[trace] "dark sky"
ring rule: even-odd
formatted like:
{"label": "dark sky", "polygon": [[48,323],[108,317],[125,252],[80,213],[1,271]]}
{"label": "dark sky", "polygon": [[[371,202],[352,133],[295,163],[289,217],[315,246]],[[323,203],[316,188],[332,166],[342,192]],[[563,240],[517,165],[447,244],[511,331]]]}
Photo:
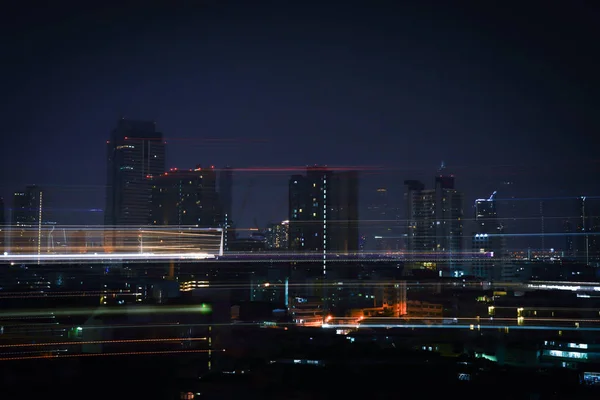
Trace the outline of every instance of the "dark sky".
{"label": "dark sky", "polygon": [[[429,185],[442,159],[470,200],[500,190],[499,197],[538,197],[598,195],[598,92],[599,8],[579,2],[446,2],[360,2],[236,1],[196,1],[196,5],[133,7],[67,7],[53,2],[51,6],[2,11],[1,115],[3,123],[0,191],[5,198],[26,184],[35,183],[46,187],[57,205],[67,210],[64,221],[101,222],[101,214],[85,211],[104,207],[105,142],[118,117],[154,120],[168,139],[168,167],[217,166],[282,168],[310,164],[383,167],[381,172],[362,176],[363,206],[377,185],[385,185],[400,199],[403,179],[420,178]],[[286,218],[287,172],[247,172],[236,173],[234,212],[243,227]],[[240,219],[240,208],[245,196],[249,199]],[[507,180],[516,182],[508,189],[500,184]]]}

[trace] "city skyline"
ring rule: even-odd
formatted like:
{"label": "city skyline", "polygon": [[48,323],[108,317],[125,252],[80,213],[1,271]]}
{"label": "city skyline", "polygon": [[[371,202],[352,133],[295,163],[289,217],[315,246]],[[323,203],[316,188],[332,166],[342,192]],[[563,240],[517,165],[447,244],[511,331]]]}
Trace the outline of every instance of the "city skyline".
{"label": "city skyline", "polygon": [[4,61],[0,66],[2,136],[0,150],[0,381],[4,398],[147,398],[166,399],[229,398],[393,398],[405,392],[429,399],[449,395],[466,399],[599,399],[600,390],[600,159],[595,139],[600,131],[598,62],[600,3],[589,2],[303,1],[202,0],[189,2],[13,4],[4,8],[0,28]]}
{"label": "city skyline", "polygon": [[[257,173],[253,167],[277,169],[314,164],[382,167],[363,182],[360,198],[376,187],[388,187],[391,196],[401,201],[403,180],[416,179],[429,184],[432,170],[442,159],[457,176],[468,203],[497,189],[499,198],[589,196],[599,195],[595,178],[599,165],[590,140],[598,130],[592,98],[597,82],[591,53],[574,50],[595,38],[585,22],[591,16],[576,8],[520,6],[523,19],[502,8],[491,14],[477,7],[464,9],[442,5],[431,11],[424,6],[384,6],[367,10],[349,3],[343,9],[320,3],[319,14],[308,8],[236,4],[237,11],[215,3],[195,10],[164,13],[151,7],[140,14],[115,9],[107,17],[111,24],[72,7],[51,22],[16,18],[2,27],[15,39],[5,50],[14,63],[3,65],[6,95],[14,94],[1,113],[5,124],[2,147],[0,193],[8,204],[13,192],[31,183],[52,189],[69,215],[101,222],[99,213],[79,211],[104,208],[105,169],[103,143],[119,116],[155,122],[168,141],[166,169],[200,164],[251,170],[237,175],[233,210],[239,210],[248,191],[247,208],[253,210],[240,224],[251,227],[255,216],[261,225],[286,218],[286,179],[271,172]],[[116,34],[133,28],[149,46],[133,46],[138,37]],[[563,20],[576,17],[582,22],[567,28]],[[421,26],[413,21],[423,18],[436,23]],[[33,26],[45,27],[43,39]],[[119,60],[120,69],[112,68],[113,60]],[[533,30],[531,20],[538,21],[539,27]],[[86,40],[101,46],[85,46]],[[302,26],[313,26],[309,33]]]}

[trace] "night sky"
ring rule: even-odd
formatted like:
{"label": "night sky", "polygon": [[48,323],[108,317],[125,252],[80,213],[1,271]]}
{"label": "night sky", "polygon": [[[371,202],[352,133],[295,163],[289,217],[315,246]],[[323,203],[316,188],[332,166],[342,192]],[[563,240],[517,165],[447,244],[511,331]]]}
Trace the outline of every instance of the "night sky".
{"label": "night sky", "polygon": [[[381,167],[362,177],[362,209],[377,186],[385,185],[400,202],[404,179],[421,179],[430,186],[441,160],[456,177],[458,187],[466,192],[468,216],[472,200],[498,190],[498,197],[552,198],[556,196],[598,195],[598,134],[599,8],[582,7],[580,2],[460,2],[461,6],[437,2],[357,2],[237,1],[194,2],[205,6],[91,7],[53,6],[1,11],[3,125],[0,192],[10,205],[11,193],[33,182],[46,188],[56,207],[63,209],[59,223],[102,223],[102,213],[88,210],[104,208],[105,142],[119,117],[155,121],[168,140],[167,166],[180,168],[230,165],[235,168],[270,167],[270,172],[241,171],[236,174],[234,212],[242,228],[287,218],[287,172],[277,170],[310,164]],[[556,213],[577,214],[570,206]],[[241,217],[240,208],[245,196],[249,199]]]}

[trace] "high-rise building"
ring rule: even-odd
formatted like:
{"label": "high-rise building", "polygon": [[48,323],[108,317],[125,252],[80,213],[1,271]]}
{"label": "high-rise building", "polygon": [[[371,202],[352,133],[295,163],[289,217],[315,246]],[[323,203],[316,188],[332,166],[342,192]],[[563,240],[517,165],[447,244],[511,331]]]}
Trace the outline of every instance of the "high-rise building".
{"label": "high-rise building", "polygon": [[474,207],[475,228],[472,239],[472,251],[475,253],[484,253],[489,254],[489,258],[474,258],[473,275],[490,280],[497,280],[503,278],[505,253],[505,244],[504,227],[502,223],[498,220],[496,198],[496,191],[487,199],[483,198],[475,200]]}
{"label": "high-rise building", "polygon": [[435,180],[435,199],[436,227],[437,247],[439,251],[447,252],[451,258],[457,256],[459,257],[463,249],[463,206],[464,198],[463,193],[455,189],[455,181],[454,176],[450,176],[438,175]]}
{"label": "high-rise building", "polygon": [[291,250],[323,253],[323,276],[327,274],[326,260],[328,252],[344,253],[358,253],[359,240],[358,225],[358,173],[354,171],[333,172],[329,169],[321,167],[309,167],[305,175],[293,175],[289,182],[289,246]]}
{"label": "high-rise building", "polygon": [[326,168],[316,167],[308,167],[306,175],[293,175],[290,180],[289,193],[290,248],[294,250],[319,252],[323,251],[344,252],[358,252],[358,174],[354,171],[334,172]]}
{"label": "high-rise building", "polygon": [[223,249],[228,252],[229,248],[229,242],[235,238],[233,226],[232,208],[233,200],[233,169],[227,166],[219,172],[218,181],[218,191],[222,209],[221,217],[222,221],[221,225],[224,230],[223,235],[224,242],[223,243]]}
{"label": "high-rise building", "polygon": [[151,178],[152,186],[152,225],[192,226],[204,228],[213,228],[220,227],[222,222],[221,213],[221,207],[216,189],[216,174],[214,168],[203,168],[199,166],[192,170],[173,169],[169,171]]}
{"label": "high-rise building", "polygon": [[[435,189],[425,189],[425,185],[419,181],[411,180],[404,181],[407,188],[406,194],[407,218],[407,248],[411,262],[408,269],[413,268],[421,268],[435,270],[440,274],[447,273],[452,275],[457,266],[455,259],[459,258],[463,248],[463,194],[454,188],[454,177],[441,174],[435,178]],[[422,256],[438,259],[434,262],[428,260],[423,262],[417,261]]]}
{"label": "high-rise building", "polygon": [[165,171],[165,144],[162,133],[156,131],[155,122],[134,121],[121,119],[111,134],[111,139],[107,141],[107,204],[105,210],[105,224],[110,225],[147,225],[150,221],[151,187],[149,180],[150,176],[159,175]]}
{"label": "high-rise building", "polygon": [[587,265],[597,265],[600,261],[600,244],[598,234],[600,231],[600,214],[598,210],[597,204],[592,203],[588,196],[583,196],[578,199],[578,210],[579,218],[577,219],[576,232],[574,243],[574,252],[575,256],[578,261]]}
{"label": "high-rise building", "polygon": [[271,250],[288,250],[289,230],[289,221],[286,220],[279,223],[272,223],[268,225],[264,233],[266,242],[266,249]]}
{"label": "high-rise building", "polygon": [[36,254],[40,255],[42,253],[43,231],[42,227],[44,214],[44,192],[38,187],[33,185],[26,187],[24,191],[14,193],[11,219],[10,240],[10,252],[13,254]]}
{"label": "high-rise building", "polygon": [[122,118],[118,122],[117,127],[112,131],[111,136],[107,143],[107,183],[105,215],[105,223],[107,230],[105,241],[108,246],[121,246],[125,244],[116,242],[118,235],[110,235],[110,227],[121,226],[138,227],[148,225],[151,221],[151,186],[149,178],[165,172],[165,144],[162,133],[156,131],[155,123],[151,122],[127,120]]}

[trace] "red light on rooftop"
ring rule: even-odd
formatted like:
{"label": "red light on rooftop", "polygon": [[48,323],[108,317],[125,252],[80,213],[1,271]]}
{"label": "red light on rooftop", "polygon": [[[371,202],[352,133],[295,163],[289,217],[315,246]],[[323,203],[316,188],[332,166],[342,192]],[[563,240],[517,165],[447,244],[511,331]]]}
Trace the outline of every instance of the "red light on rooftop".
{"label": "red light on rooftop", "polygon": [[128,137],[124,137],[125,140],[128,140]]}
{"label": "red light on rooftop", "polygon": [[215,168],[214,165],[211,165],[211,169],[214,169]]}
{"label": "red light on rooftop", "polygon": [[111,142],[107,140],[106,143],[109,144]]}

